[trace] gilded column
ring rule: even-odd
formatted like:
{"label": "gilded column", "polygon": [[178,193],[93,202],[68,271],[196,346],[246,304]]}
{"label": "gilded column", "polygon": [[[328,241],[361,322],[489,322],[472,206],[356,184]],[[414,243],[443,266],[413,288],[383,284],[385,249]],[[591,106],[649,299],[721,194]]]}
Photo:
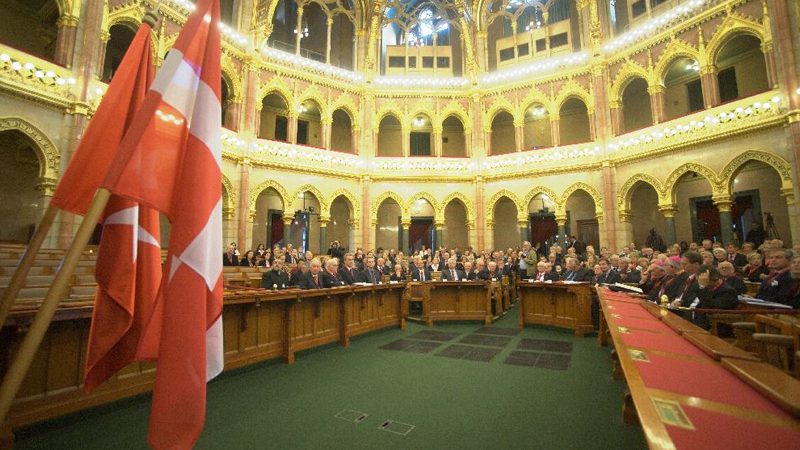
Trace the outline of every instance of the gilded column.
{"label": "gilded column", "polygon": [[520,120],[514,119],[514,129],[515,151],[519,152],[523,151],[524,143],[524,121]]}
{"label": "gilded column", "polygon": [[299,246],[295,246],[292,237],[292,226],[294,221],[294,217],[290,215],[283,215],[284,233],[284,246],[291,244],[299,250],[300,248]]}
{"label": "gilded column", "polygon": [[720,238],[723,244],[725,244],[733,242],[733,226],[731,210],[733,202],[730,196],[721,196],[712,198],[719,211],[720,223]]}
{"label": "gilded column", "polygon": [[479,243],[477,249],[474,249],[478,252],[485,250],[494,249],[494,229],[495,225],[493,220],[487,220],[485,223],[485,232],[483,244]]}
{"label": "gilded column", "polygon": [[402,229],[400,239],[400,248],[404,253],[409,254],[411,250],[410,247],[409,237],[409,233],[411,222],[409,218],[403,218],[401,222]]}
{"label": "gilded column", "polygon": [[402,157],[406,157],[410,156],[410,135],[411,133],[409,125],[403,123],[401,126],[402,151]]}
{"label": "gilded column", "polygon": [[605,210],[610,213],[611,220],[604,220],[603,211],[596,207],[596,217],[598,221],[598,229],[600,233],[600,244],[606,246],[611,249],[617,249],[616,226],[614,219],[614,209],[616,206],[616,193],[615,172],[614,168],[609,161],[604,161],[601,169],[603,190],[602,191],[603,203]]}
{"label": "gilded column", "polygon": [[517,221],[518,219],[518,225],[520,233],[520,240],[524,242],[530,240],[530,230],[528,218],[523,216],[518,216]]}
{"label": "gilded column", "polygon": [[291,109],[288,114],[287,133],[287,138],[290,143],[295,144],[297,143],[297,132],[298,118],[296,113]]}
{"label": "gilded column", "polygon": [[319,245],[320,253],[324,253],[328,247],[327,228],[330,221],[330,217],[326,217],[320,216],[319,221],[320,230],[319,233]]}
{"label": "gilded column", "polygon": [[623,134],[623,112],[621,103],[617,101],[612,100],[609,104],[612,133],[615,137]]}
{"label": "gilded column", "polygon": [[704,107],[707,109],[717,106],[721,103],[720,99],[717,73],[715,65],[711,64],[707,64],[700,68],[701,83],[702,93],[703,91]]}
{"label": "gilded column", "polygon": [[475,226],[476,234],[474,242],[476,246],[476,249],[484,249],[486,242],[486,230],[479,225],[488,222],[485,209],[484,187],[483,178],[479,174],[473,181],[475,196]]}
{"label": "gilded column", "polygon": [[490,129],[484,129],[484,146],[486,153],[487,157],[488,156],[492,155],[492,151],[493,153],[491,138],[492,134],[492,130]]}
{"label": "gilded column", "polygon": [[333,23],[333,19],[329,16],[326,23],[327,24],[326,47],[325,63],[330,65],[331,42],[331,35]]}
{"label": "gilded column", "polygon": [[359,143],[360,137],[360,133],[361,129],[357,127],[353,127],[351,131],[351,152],[356,155],[360,154],[360,147]]}
{"label": "gilded column", "polygon": [[302,34],[303,29],[302,24],[303,13],[304,7],[302,6],[298,6],[297,13],[297,20],[295,32],[296,36],[296,47],[295,51],[296,55],[300,55],[301,44]]}
{"label": "gilded column", "polygon": [[[57,23],[58,28],[58,32],[56,40],[56,46],[54,54],[54,62],[68,68],[72,68],[72,60],[75,48],[75,42],[77,37],[78,23],[78,18],[68,13],[62,14]],[[109,39],[106,37],[101,48],[105,50],[105,43]],[[102,68],[102,64],[99,66]]]}
{"label": "gilded column", "polygon": [[444,244],[443,235],[443,231],[445,224],[443,221],[437,221],[434,223],[435,231],[434,235],[435,241],[430,248],[434,249]]}
{"label": "gilded column", "polygon": [[376,216],[374,222],[372,216],[370,192],[369,188],[371,179],[368,175],[362,176],[360,181],[361,187],[361,213],[362,211],[361,223],[363,224],[361,238],[363,248],[371,248],[376,245],[376,237],[371,237],[370,235],[376,232],[377,222],[377,218]]}
{"label": "gilded column", "polygon": [[[631,213],[627,211],[620,210],[618,214],[617,233],[617,242],[628,243],[633,242],[634,239],[631,219],[632,219]],[[644,244],[643,241],[640,245],[640,246]]]}
{"label": "gilded column", "polygon": [[567,219],[566,215],[556,215],[555,219],[557,224],[557,230],[556,242],[560,245],[564,243],[566,234],[566,229]]}
{"label": "gilded column", "polygon": [[322,127],[322,146],[327,150],[331,150],[331,138],[332,120],[328,118],[323,118],[321,123]]}
{"label": "gilded column", "polygon": [[551,131],[551,138],[553,147],[558,147],[560,144],[560,117],[558,113],[550,114],[549,119]]}
{"label": "gilded column", "polygon": [[672,204],[666,205],[659,205],[659,210],[662,214],[665,219],[665,234],[664,239],[667,246],[671,245],[676,243],[676,231],[674,218],[677,211],[676,205]]}
{"label": "gilded column", "polygon": [[247,243],[249,207],[249,190],[250,192],[249,182],[251,163],[249,159],[245,158],[240,163],[240,176],[239,193],[238,197],[239,201],[239,223],[237,233],[237,242],[241,248],[247,247]]}
{"label": "gilded column", "polygon": [[[259,92],[260,71],[251,57],[244,63],[246,68],[244,76],[245,99],[235,97],[231,99],[233,109],[226,112],[226,117],[230,117],[230,123],[235,131],[245,131],[247,135],[255,137],[259,135],[260,127],[261,112],[263,107],[262,99]],[[235,107],[237,103],[244,106]],[[242,107],[244,111],[243,116],[241,113]]]}
{"label": "gilded column", "polygon": [[432,136],[433,142],[433,156],[440,157],[442,156],[442,152],[443,142],[442,140],[443,128],[441,125],[437,125],[433,130]]}
{"label": "gilded column", "polygon": [[666,104],[665,89],[663,85],[659,84],[648,88],[648,92],[650,95],[651,109],[651,113],[653,120],[653,124],[657,124],[664,121]]}

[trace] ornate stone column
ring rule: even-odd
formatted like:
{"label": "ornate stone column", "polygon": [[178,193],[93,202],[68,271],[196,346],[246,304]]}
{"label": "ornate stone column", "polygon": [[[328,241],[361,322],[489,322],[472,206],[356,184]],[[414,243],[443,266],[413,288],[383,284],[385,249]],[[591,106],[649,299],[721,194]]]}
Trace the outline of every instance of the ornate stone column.
{"label": "ornate stone column", "polygon": [[[223,126],[235,132],[239,132],[239,125],[241,116],[242,104],[241,99],[234,98],[229,100],[225,108],[224,121]],[[257,127],[254,134],[257,135]],[[261,122],[257,119],[257,123]]]}
{"label": "ornate stone column", "polygon": [[515,151],[519,152],[523,151],[524,141],[524,121],[519,121],[516,119],[514,119],[514,129]]}
{"label": "ornate stone column", "polygon": [[483,245],[479,244],[475,250],[479,252],[483,250],[494,249],[494,227],[495,225],[493,220],[487,220],[485,223],[485,233]]}
{"label": "ornate stone column", "polygon": [[324,216],[320,216],[319,221],[320,230],[319,233],[319,243],[320,253],[324,253],[328,247],[327,228],[330,221],[330,217]]}
{"label": "ornate stone column", "polygon": [[598,137],[597,128],[595,110],[593,109],[588,109],[587,112],[588,112],[587,116],[588,116],[589,125],[590,139],[593,143]]}
{"label": "ornate stone column", "polygon": [[351,149],[352,153],[357,155],[360,154],[360,148],[359,144],[360,134],[361,129],[357,127],[353,127],[351,131]]}
{"label": "ornate stone column", "polygon": [[732,217],[731,210],[733,202],[731,197],[727,196],[721,196],[712,198],[719,211],[720,223],[720,238],[723,244],[725,244],[733,242],[733,236]]}
{"label": "ornate stone column", "polygon": [[298,118],[295,112],[290,110],[287,119],[288,123],[287,124],[287,138],[289,143],[296,144],[297,142],[297,132]]}
{"label": "ornate stone column", "polygon": [[616,136],[623,134],[623,111],[621,103],[618,101],[613,100],[609,102],[611,123],[613,135]]}
{"label": "ornate stone column", "polygon": [[491,138],[492,134],[492,129],[487,129],[489,130],[484,129],[484,146],[486,153],[487,156],[491,156],[493,151],[492,146]]}
{"label": "ornate stone column", "polygon": [[304,7],[302,6],[298,6],[297,13],[297,19],[295,32],[296,36],[296,47],[295,51],[296,55],[300,55],[301,42],[302,36],[302,22]]}
{"label": "ornate stone column", "polygon": [[560,245],[562,245],[565,239],[566,233],[566,228],[567,218],[565,214],[557,214],[555,218],[558,227],[557,236],[556,242]]}
{"label": "ornate stone column", "polygon": [[441,157],[443,149],[442,150],[443,144],[442,140],[443,128],[440,124],[434,128],[432,133],[433,145],[433,156],[437,157]]}
{"label": "ornate stone column", "polygon": [[[633,241],[634,235],[633,237],[632,220],[631,222],[632,217],[630,211],[624,210],[620,210],[618,216],[619,220],[617,224],[617,242],[629,243]],[[639,243],[641,247],[644,243]]]}
{"label": "ornate stone column", "polygon": [[704,107],[707,109],[717,106],[721,103],[720,98],[716,66],[712,64],[701,66],[700,71],[702,93],[703,91]]}
{"label": "ornate stone column", "polygon": [[249,205],[249,193],[250,191],[249,182],[251,163],[249,159],[245,158],[240,163],[240,174],[239,193],[238,197],[239,201],[239,226],[237,232],[237,242],[240,248],[247,248],[247,244]]}
{"label": "ornate stone column", "polygon": [[560,146],[560,116],[556,113],[552,113],[549,117],[551,132],[551,138],[553,147],[557,147]]}
{"label": "ornate stone column", "polygon": [[[100,30],[99,40],[98,44],[97,53],[97,64],[95,68],[95,74],[97,78],[102,79],[103,77],[104,65],[107,45],[110,38],[110,34],[108,30]],[[74,50],[74,43],[73,45],[73,52]]]}
{"label": "ornate stone column", "polygon": [[[57,24],[58,28],[58,32],[56,40],[56,46],[54,54],[54,62],[71,69],[72,63],[72,59],[75,47],[79,19],[69,14],[63,14],[58,20]],[[108,37],[106,37],[101,47],[104,55],[105,46]],[[106,32],[106,36],[109,34]],[[99,66],[102,68],[102,64]]]}
{"label": "ornate stone column", "polygon": [[[230,242],[235,240],[235,230],[234,226],[235,218],[235,208],[223,207],[222,214],[223,222],[223,244]],[[254,218],[255,211],[251,211],[249,216]]]}
{"label": "ornate stone column", "polygon": [[410,250],[409,233],[411,223],[410,218],[401,218],[401,224],[402,228],[400,246],[402,251],[407,254]]}
{"label": "ornate stone column", "polygon": [[327,24],[326,37],[326,48],[325,63],[330,65],[331,42],[331,36],[333,21],[332,17],[328,17],[326,24]]}
{"label": "ornate stone column", "polygon": [[[290,243],[294,245],[292,241],[292,226],[294,219],[294,217],[290,215],[283,215],[284,231],[284,246]],[[299,249],[299,245],[294,247]]]}
{"label": "ornate stone column", "polygon": [[478,225],[494,218],[486,218],[484,188],[484,181],[482,176],[478,175],[473,179],[473,184],[475,195],[475,229],[476,235],[473,241],[477,248],[484,248],[486,239],[486,233],[484,229]]}
{"label": "ornate stone column", "polygon": [[[54,178],[46,177],[47,176],[38,178],[38,182],[35,187],[41,194],[39,202],[39,217],[41,217],[47,209],[54,194],[58,180]],[[55,228],[52,228],[47,237],[43,243],[43,248],[55,248],[58,243],[58,236],[53,232]]]}
{"label": "ornate stone column", "polygon": [[465,157],[472,157],[473,152],[472,151],[472,129],[465,129],[464,134],[464,153]]}
{"label": "ornate stone column", "polygon": [[662,214],[665,219],[665,234],[664,239],[667,246],[671,245],[676,243],[676,236],[675,223],[674,219],[677,209],[676,205],[672,204],[666,205],[659,205],[658,208]]}
{"label": "ornate stone column", "polygon": [[406,157],[410,156],[410,135],[411,131],[409,126],[403,123],[401,126],[402,151],[402,157]]}
{"label": "ornate stone column", "polygon": [[444,221],[437,221],[434,223],[435,231],[434,235],[435,241],[431,247],[432,249],[437,248],[443,244],[443,230],[445,225]]}
{"label": "ornate stone column", "polygon": [[371,248],[373,245],[376,246],[376,242],[377,236],[375,235],[377,224],[377,215],[374,219],[371,217],[372,209],[371,211],[370,186],[371,178],[367,175],[362,176],[360,181],[361,189],[361,214],[362,212],[361,223],[363,224],[361,236],[361,243],[363,248]]}
{"label": "ornate stone column", "polygon": [[332,124],[332,120],[328,118],[323,118],[321,122],[322,128],[322,146],[327,150],[331,150],[331,138]]}
{"label": "ornate stone column", "polygon": [[648,86],[648,93],[650,94],[651,108],[651,112],[653,120],[653,124],[657,124],[664,121],[666,104],[665,93],[665,87],[660,84],[655,86]]}

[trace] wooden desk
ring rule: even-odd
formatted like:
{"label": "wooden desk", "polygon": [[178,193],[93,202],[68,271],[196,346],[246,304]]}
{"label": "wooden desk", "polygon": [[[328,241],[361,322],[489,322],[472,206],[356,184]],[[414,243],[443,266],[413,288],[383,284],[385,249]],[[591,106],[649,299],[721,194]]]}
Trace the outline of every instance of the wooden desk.
{"label": "wooden desk", "polygon": [[[479,281],[444,281],[442,282],[431,282],[432,286],[430,302],[427,306],[427,313],[431,322],[446,320],[476,320],[488,325],[492,323],[491,294],[493,285],[489,282]],[[502,311],[502,298],[496,298],[498,311]]]}
{"label": "wooden desk", "polygon": [[581,336],[594,330],[591,318],[591,301],[592,285],[588,283],[541,283],[521,282],[518,286],[520,300],[519,327],[522,328],[527,324],[547,325],[571,329],[575,331],[575,336]]}
{"label": "wooden desk", "polygon": [[[800,401],[800,382],[762,362],[722,356],[722,352],[715,352],[721,362],[708,355],[715,345],[710,334],[686,332],[681,335],[675,330],[682,327],[665,325],[665,319],[671,315],[653,314],[653,307],[644,303],[639,303],[627,296],[598,288],[600,303],[621,369],[630,391],[625,403],[629,417],[638,418],[650,449],[690,448],[694,449],[731,448],[796,448],[800,438],[800,421],[792,415]],[[704,343],[710,349],[700,350],[692,341]],[[684,320],[673,315],[675,321]]]}
{"label": "wooden desk", "polygon": [[[329,289],[269,291],[258,289],[239,289],[225,292],[223,308],[223,340],[226,370],[280,357],[287,363],[294,363],[296,352],[337,341],[344,346],[349,345],[351,337],[386,327],[398,327],[402,325],[401,302],[404,284],[387,284],[372,286],[349,286]],[[9,417],[14,428],[150,391],[154,379],[156,364],[149,362],[131,364],[89,394],[83,393],[83,368],[92,311],[92,302],[66,301],[61,304],[16,398]],[[36,311],[34,305],[23,303],[15,306],[0,333],[0,361],[11,361]],[[0,376],[4,376],[7,367],[0,365]]]}

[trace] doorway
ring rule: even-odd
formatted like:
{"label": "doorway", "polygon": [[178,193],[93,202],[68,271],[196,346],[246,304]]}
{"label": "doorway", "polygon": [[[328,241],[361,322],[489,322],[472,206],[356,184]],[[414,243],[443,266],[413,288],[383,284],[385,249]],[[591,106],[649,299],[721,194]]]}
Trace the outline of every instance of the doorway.
{"label": "doorway", "polygon": [[412,253],[421,249],[423,245],[427,248],[432,248],[434,227],[433,226],[433,217],[412,217],[409,232],[409,247],[412,251]]}

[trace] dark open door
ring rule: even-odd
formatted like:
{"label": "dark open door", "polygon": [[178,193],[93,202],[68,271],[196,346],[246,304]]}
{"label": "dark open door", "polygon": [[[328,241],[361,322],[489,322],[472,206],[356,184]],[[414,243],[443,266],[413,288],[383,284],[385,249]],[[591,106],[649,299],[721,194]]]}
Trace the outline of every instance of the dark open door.
{"label": "dark open door", "polygon": [[431,248],[433,227],[433,218],[412,218],[409,233],[409,246],[414,251],[418,251],[423,244],[427,248]]}
{"label": "dark open door", "polygon": [[529,218],[529,228],[530,242],[534,248],[538,248],[538,253],[545,255],[549,252],[549,249],[553,242],[554,238],[558,231],[557,223],[553,214],[543,214],[531,214]]}
{"label": "dark open door", "polygon": [[577,236],[578,240],[587,245],[593,245],[595,249],[599,249],[599,224],[597,220],[593,219],[587,220],[577,220]]}
{"label": "dark open door", "polygon": [[269,219],[267,241],[268,248],[271,249],[274,245],[274,244],[279,242],[283,239],[284,231],[284,226],[281,211],[274,210],[270,210]]}

